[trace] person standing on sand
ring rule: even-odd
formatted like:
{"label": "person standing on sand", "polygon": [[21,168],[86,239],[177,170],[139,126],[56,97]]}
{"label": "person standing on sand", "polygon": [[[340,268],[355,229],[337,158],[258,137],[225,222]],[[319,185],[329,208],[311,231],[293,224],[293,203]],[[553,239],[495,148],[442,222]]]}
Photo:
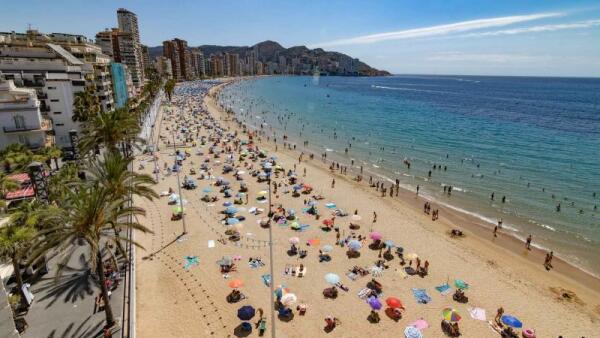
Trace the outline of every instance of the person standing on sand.
{"label": "person standing on sand", "polygon": [[331,188],[335,188],[335,179],[336,178],[332,179],[331,186]]}
{"label": "person standing on sand", "polygon": [[494,237],[497,237],[498,226],[497,224],[494,228],[493,233]]}
{"label": "person standing on sand", "polygon": [[372,223],[376,223],[377,219],[377,215],[375,211],[373,213],[373,219]]}
{"label": "person standing on sand", "polygon": [[530,233],[526,240],[526,248],[527,250],[531,250],[531,246],[532,236]]}
{"label": "person standing on sand", "polygon": [[420,187],[421,186],[417,185],[416,190],[416,195],[420,194],[419,193]]}

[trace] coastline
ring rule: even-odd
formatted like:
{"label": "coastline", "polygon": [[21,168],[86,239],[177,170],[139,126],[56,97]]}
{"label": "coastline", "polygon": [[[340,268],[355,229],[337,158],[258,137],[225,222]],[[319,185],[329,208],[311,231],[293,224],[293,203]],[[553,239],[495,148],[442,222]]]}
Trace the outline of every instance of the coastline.
{"label": "coastline", "polygon": [[[444,225],[448,227],[448,231],[454,228],[470,231],[481,240],[487,240],[491,238],[493,243],[500,249],[504,248],[518,256],[534,264],[542,265],[547,252],[554,249],[537,246],[535,242],[531,246],[532,250],[524,250],[524,239],[519,238],[516,233],[509,231],[505,232],[500,229],[497,240],[493,240],[492,230],[495,224],[485,219],[486,217],[450,204],[438,200],[433,196],[421,194],[417,197],[414,190],[410,190],[406,185],[400,183],[400,193],[398,197],[386,198],[386,200],[398,199],[402,202],[410,205],[417,210],[422,210],[423,203],[427,201],[435,204],[433,208],[441,210],[440,221],[443,217],[446,221]],[[579,266],[559,257],[555,254],[553,260],[554,270],[559,270],[563,274],[584,285],[589,286],[596,292],[600,292],[600,275]],[[335,157],[332,161],[345,165],[350,173],[348,176],[333,172],[336,178],[345,178],[353,183],[357,183],[349,177],[358,174],[356,164],[354,168],[349,163],[345,163],[347,159],[336,153],[328,152],[327,163],[332,163],[331,156]],[[314,154],[315,159],[321,155],[313,149],[299,146],[302,142],[293,136],[288,135],[288,143],[299,145],[297,150],[291,151],[283,148],[283,143],[279,141],[279,151],[294,153],[298,156],[301,152]],[[368,167],[364,169],[363,178],[371,174],[375,178],[386,180],[393,184],[392,174],[379,172]],[[230,80],[221,85],[214,87],[211,91],[214,96],[231,83],[261,77],[246,77],[236,80]],[[321,168],[328,171],[328,164]],[[313,160],[314,164],[320,160]],[[278,129],[279,134],[284,132]],[[366,183],[362,185],[369,186]],[[257,130],[256,126],[252,127]]]}
{"label": "coastline", "polygon": [[[397,258],[389,263],[391,267],[379,279],[386,288],[386,296],[398,296],[407,308],[405,316],[397,323],[386,318],[376,325],[367,323],[368,306],[361,303],[356,294],[371,277],[351,282],[343,273],[353,265],[362,266],[371,263],[377,252],[364,248],[361,258],[349,260],[342,249],[334,248],[331,263],[316,263],[317,248],[307,247],[309,255],[304,261],[310,271],[302,278],[293,278],[280,274],[288,264],[299,264],[298,258],[285,256],[289,236],[299,236],[302,242],[313,236],[321,238],[321,244],[333,244],[334,235],[321,232],[313,219],[303,216],[303,220],[312,225],[310,231],[298,233],[279,227],[273,230],[275,255],[275,284],[284,283],[297,294],[300,301],[310,305],[306,316],[298,316],[290,322],[277,321],[277,337],[323,336],[323,317],[329,315],[338,316],[344,323],[328,335],[334,337],[349,337],[380,336],[403,328],[416,319],[424,318],[432,325],[424,331],[425,336],[442,336],[439,324],[441,308],[453,306],[462,314],[461,329],[465,337],[499,337],[486,322],[470,319],[467,306],[487,309],[487,319],[492,319],[499,305],[522,320],[526,327],[534,327],[539,337],[563,336],[567,337],[592,336],[600,327],[600,310],[597,280],[588,281],[564,274],[568,272],[556,260],[554,271],[546,272],[542,265],[543,260],[536,262],[511,251],[508,243],[524,250],[524,244],[501,235],[492,246],[485,236],[492,232],[474,223],[471,231],[468,217],[440,207],[440,220],[432,222],[430,216],[422,213],[422,199],[415,199],[414,193],[402,190],[398,198],[381,197],[366,185],[357,183],[347,176],[332,174],[320,160],[304,159],[299,168],[307,168],[306,180],[329,200],[349,211],[357,208],[366,219],[360,233],[368,233],[371,211],[377,210],[378,220],[374,228],[409,252],[414,252],[431,263],[429,275],[424,278],[412,277],[404,279],[396,272],[399,267]],[[149,212],[140,221],[152,230],[154,234],[140,234],[138,241],[147,249],[138,249],[137,272],[137,328],[139,336],[150,337],[211,336],[218,337],[233,336],[234,327],[240,323],[235,311],[242,305],[226,303],[225,297],[230,290],[214,262],[224,255],[267,258],[268,246],[262,245],[267,237],[266,232],[255,223],[257,217],[248,215],[243,232],[248,237],[240,246],[216,242],[216,248],[206,247],[207,240],[222,238],[223,227],[219,222],[220,204],[209,205],[200,201],[198,190],[181,191],[189,203],[186,207],[188,234],[185,240],[177,241],[182,221],[169,221],[171,208],[164,199],[155,201],[135,201]],[[240,263],[234,278],[242,278],[245,284],[242,290],[249,298],[244,304],[269,310],[269,290],[259,278],[267,270],[251,269]],[[449,296],[439,295],[433,287],[456,278],[462,278],[469,282],[469,305],[458,304]],[[237,131],[242,138],[241,129],[223,110],[218,109],[214,96],[226,83],[212,88],[202,103],[212,116],[231,132]],[[321,289],[326,286],[322,276],[329,272],[338,273],[351,290],[334,301],[322,299]],[[433,300],[429,305],[416,305],[410,289],[414,287],[427,289]],[[284,167],[297,163],[298,152],[286,150],[279,146],[276,155]],[[274,203],[295,208],[302,205],[302,199],[283,194],[275,197]],[[456,221],[466,233],[465,238],[453,239],[446,233]],[[155,187],[156,191],[163,191],[177,183],[172,175],[163,177]],[[200,265],[189,269],[182,268],[183,258],[189,255],[199,255]],[[158,155],[161,164],[172,160],[172,149],[167,149],[166,139]],[[247,182],[251,193],[264,189],[264,185],[250,178]],[[171,115],[160,127],[165,136],[176,115]],[[564,299],[550,289],[573,291],[571,299]],[[263,140],[256,145],[271,152],[275,146]],[[347,229],[347,220],[340,218],[340,229]],[[334,190],[328,186],[333,176],[337,182]],[[211,181],[199,181],[201,189]],[[203,101],[190,99],[197,107]],[[147,165],[144,171],[150,174],[152,165]],[[184,173],[188,170],[190,163],[184,163]],[[215,165],[215,173],[220,173],[220,165]],[[266,310],[269,329],[271,324]]]}

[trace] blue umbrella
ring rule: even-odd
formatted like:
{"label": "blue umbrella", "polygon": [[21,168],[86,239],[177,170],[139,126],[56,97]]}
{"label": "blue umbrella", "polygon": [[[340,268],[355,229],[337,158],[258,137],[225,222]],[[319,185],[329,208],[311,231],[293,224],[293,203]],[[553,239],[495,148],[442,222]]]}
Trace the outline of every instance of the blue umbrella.
{"label": "blue umbrella", "polygon": [[407,326],[404,332],[405,337],[408,338],[422,338],[423,336],[420,330],[417,328],[413,326]]}
{"label": "blue umbrella", "polygon": [[266,177],[268,175],[265,173],[259,173],[258,176],[262,177]]}
{"label": "blue umbrella", "polygon": [[289,215],[295,215],[295,213],[296,213],[294,209],[290,209],[288,212]]}
{"label": "blue umbrella", "polygon": [[234,192],[230,189],[227,189],[223,192],[226,194],[231,194]]}
{"label": "blue umbrella", "polygon": [[240,223],[239,219],[235,218],[228,218],[226,221],[228,225],[234,225]]}
{"label": "blue umbrella", "polygon": [[302,189],[302,185],[294,185],[293,188],[295,190],[300,190]]}
{"label": "blue umbrella", "polygon": [[378,298],[372,296],[368,298],[367,302],[371,307],[374,310],[379,310],[382,308],[382,304],[379,300]]}
{"label": "blue umbrella", "polygon": [[234,204],[230,201],[227,201],[223,203],[223,206],[228,207],[233,205]]}
{"label": "blue umbrella", "polygon": [[223,180],[222,183],[222,185],[226,186],[230,185],[230,182],[225,180]]}
{"label": "blue umbrella", "polygon": [[325,279],[327,283],[332,284],[336,284],[340,282],[340,277],[336,274],[332,273],[328,273],[325,275]]}
{"label": "blue umbrella", "polygon": [[230,206],[231,207],[226,207],[228,208],[224,211],[228,214],[234,214],[238,212],[237,208]]}
{"label": "blue umbrella", "polygon": [[362,245],[358,240],[352,239],[354,240],[349,241],[348,246],[351,250],[357,251],[358,250],[362,247]]}
{"label": "blue umbrella", "polygon": [[520,328],[523,326],[522,322],[515,317],[510,315],[504,315],[501,317],[501,321],[506,325],[516,328]]}
{"label": "blue umbrella", "polygon": [[237,315],[240,320],[249,320],[253,318],[255,314],[255,309],[251,306],[244,306],[238,309],[238,313]]}
{"label": "blue umbrella", "polygon": [[315,201],[309,201],[308,204],[309,206],[313,206],[317,205],[317,202]]}
{"label": "blue umbrella", "polygon": [[394,242],[391,240],[387,240],[384,242],[385,246],[389,248],[394,246]]}
{"label": "blue umbrella", "polygon": [[325,245],[322,247],[322,251],[326,253],[328,253],[332,251],[333,250],[333,246],[329,245]]}

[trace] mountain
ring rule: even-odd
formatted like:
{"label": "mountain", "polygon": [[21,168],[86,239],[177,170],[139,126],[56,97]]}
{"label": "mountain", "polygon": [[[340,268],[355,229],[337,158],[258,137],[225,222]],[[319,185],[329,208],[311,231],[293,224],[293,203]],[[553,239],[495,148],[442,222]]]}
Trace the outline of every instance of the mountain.
{"label": "mountain", "polygon": [[[266,63],[270,63],[279,64],[281,56],[286,59],[286,63],[294,65],[293,74],[304,75],[312,75],[316,68],[324,75],[361,76],[386,76],[391,74],[384,70],[378,70],[357,59],[342,53],[331,51],[326,51],[320,48],[310,49],[305,46],[294,46],[289,48],[285,48],[278,43],[274,41],[267,40],[256,44],[252,46],[229,46],[203,45],[190,48],[196,48],[200,49],[207,59],[210,55],[216,55],[222,53],[232,53],[239,54],[240,59],[255,52],[258,56],[257,60]],[[149,55],[151,59],[162,55],[162,46],[149,47]]]}

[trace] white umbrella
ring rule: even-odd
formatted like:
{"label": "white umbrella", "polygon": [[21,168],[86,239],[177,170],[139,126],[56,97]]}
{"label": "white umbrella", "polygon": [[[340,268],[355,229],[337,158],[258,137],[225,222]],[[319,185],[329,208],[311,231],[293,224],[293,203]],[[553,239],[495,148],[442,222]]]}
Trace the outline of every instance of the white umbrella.
{"label": "white umbrella", "polygon": [[296,302],[297,302],[297,298],[295,294],[291,293],[285,293],[281,298],[281,303],[287,306],[288,306]]}

